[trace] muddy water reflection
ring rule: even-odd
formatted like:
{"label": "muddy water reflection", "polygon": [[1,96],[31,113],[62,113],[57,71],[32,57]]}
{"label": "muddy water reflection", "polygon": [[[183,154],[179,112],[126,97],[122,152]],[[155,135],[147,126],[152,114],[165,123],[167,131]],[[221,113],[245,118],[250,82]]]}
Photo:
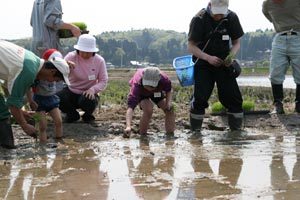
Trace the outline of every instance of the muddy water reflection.
{"label": "muddy water reflection", "polygon": [[234,137],[230,134],[225,132],[205,132],[202,140],[188,140],[185,133],[177,133],[178,139],[168,140],[161,135],[153,135],[146,139],[124,139],[117,137],[108,139],[100,138],[91,141],[79,142],[69,139],[55,149],[42,148],[38,146],[24,147],[11,152],[1,149],[0,170],[0,199],[131,199],[236,199],[298,199],[300,192],[300,138],[294,135],[275,137],[262,137],[262,133],[243,133],[243,137]]}

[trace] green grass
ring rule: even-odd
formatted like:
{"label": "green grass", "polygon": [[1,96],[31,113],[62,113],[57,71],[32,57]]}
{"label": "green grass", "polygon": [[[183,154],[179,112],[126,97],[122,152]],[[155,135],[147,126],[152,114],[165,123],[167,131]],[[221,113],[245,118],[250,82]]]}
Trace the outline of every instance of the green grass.
{"label": "green grass", "polygon": [[[243,109],[247,111],[252,110],[256,110],[267,109],[271,108],[272,104],[272,94],[270,88],[258,87],[241,87],[241,91],[244,100],[243,105]],[[127,80],[110,80],[107,87],[104,91],[100,93],[100,99],[101,105],[109,105],[114,104],[127,105],[127,96],[130,89],[129,84]],[[193,93],[193,87],[182,87],[178,84],[173,84],[173,101],[175,104],[184,104],[189,105],[191,97]],[[220,105],[216,104],[215,106],[214,104],[219,101],[216,88],[215,87],[208,102],[212,110],[221,110]],[[291,88],[291,90],[285,90],[286,95],[285,102],[294,101],[294,92]]]}

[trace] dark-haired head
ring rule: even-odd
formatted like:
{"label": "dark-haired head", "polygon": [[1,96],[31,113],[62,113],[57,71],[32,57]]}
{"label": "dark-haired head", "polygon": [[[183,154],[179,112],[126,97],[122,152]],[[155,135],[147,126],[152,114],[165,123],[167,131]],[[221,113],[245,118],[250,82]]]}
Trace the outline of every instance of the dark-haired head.
{"label": "dark-haired head", "polygon": [[56,77],[62,80],[64,80],[63,74],[57,69],[53,63],[49,61],[45,61],[44,65],[45,69],[55,69],[56,71],[54,75],[54,77]]}

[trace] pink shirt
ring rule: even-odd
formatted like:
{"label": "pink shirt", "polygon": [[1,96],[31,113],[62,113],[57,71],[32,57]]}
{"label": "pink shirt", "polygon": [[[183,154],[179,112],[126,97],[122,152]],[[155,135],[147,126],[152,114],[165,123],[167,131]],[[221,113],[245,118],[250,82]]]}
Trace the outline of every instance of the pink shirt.
{"label": "pink shirt", "polygon": [[104,90],[107,84],[108,80],[108,76],[107,72],[106,65],[104,58],[97,54],[94,56],[88,59],[84,59],[77,54],[76,51],[73,51],[68,53],[65,57],[66,62],[67,61],[71,61],[75,63],[75,68],[70,70],[69,79],[71,84],[69,88],[73,93],[80,94],[89,89],[92,89],[94,92],[96,94]]}

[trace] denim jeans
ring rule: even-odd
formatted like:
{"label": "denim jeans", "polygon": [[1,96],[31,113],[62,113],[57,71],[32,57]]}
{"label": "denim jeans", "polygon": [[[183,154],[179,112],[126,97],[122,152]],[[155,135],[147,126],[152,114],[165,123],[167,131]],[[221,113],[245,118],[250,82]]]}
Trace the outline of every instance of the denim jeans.
{"label": "denim jeans", "polygon": [[284,35],[276,34],[273,40],[272,44],[272,48],[270,64],[270,79],[272,84],[282,84],[285,78],[285,75],[287,71],[289,66],[291,66],[295,83],[300,85],[300,32],[297,32],[297,35]]}

